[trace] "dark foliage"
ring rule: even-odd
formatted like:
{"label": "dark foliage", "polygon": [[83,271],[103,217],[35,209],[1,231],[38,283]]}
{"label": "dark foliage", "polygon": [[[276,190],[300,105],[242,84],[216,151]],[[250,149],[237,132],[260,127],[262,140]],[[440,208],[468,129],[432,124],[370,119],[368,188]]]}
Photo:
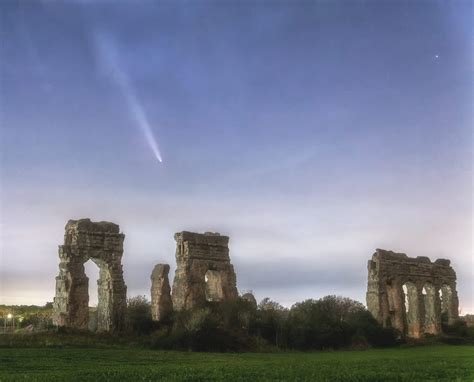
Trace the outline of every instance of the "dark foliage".
{"label": "dark foliage", "polygon": [[345,298],[333,296],[328,296],[319,300],[309,300],[296,304],[289,310],[266,297],[257,307],[242,299],[219,303],[209,303],[205,306],[187,311],[175,312],[169,323],[163,324],[152,334],[152,343],[155,348],[182,350],[211,351],[232,351],[282,349],[311,350],[318,349],[335,349],[345,347],[366,348],[370,346],[389,346],[395,344],[396,333],[391,330],[383,329],[364,307],[358,302]]}
{"label": "dark foliage", "polygon": [[126,319],[128,330],[139,335],[150,334],[155,328],[155,324],[152,319],[151,312],[151,305],[145,296],[136,296],[127,300],[127,315]]}
{"label": "dark foliage", "polygon": [[175,312],[169,324],[162,324],[160,329],[153,333],[152,340],[153,346],[157,348],[180,350],[211,351],[240,351],[254,348],[253,341],[250,335],[250,325],[254,320],[256,310],[249,302],[240,299],[236,301],[219,303],[211,302],[202,307],[191,310]]}
{"label": "dark foliage", "polygon": [[316,349],[333,349],[353,346],[357,347],[376,346],[387,346],[395,344],[395,333],[391,330],[383,329],[361,303],[347,298],[332,296],[327,296],[319,300],[308,300],[294,305],[290,310],[287,325],[287,343],[289,348],[305,350]]}

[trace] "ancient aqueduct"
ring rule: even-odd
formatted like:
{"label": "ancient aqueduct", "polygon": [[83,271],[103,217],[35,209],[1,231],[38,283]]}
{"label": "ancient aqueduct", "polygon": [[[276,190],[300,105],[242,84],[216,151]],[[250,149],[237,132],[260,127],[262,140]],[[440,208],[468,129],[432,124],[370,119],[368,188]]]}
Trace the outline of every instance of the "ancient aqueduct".
{"label": "ancient aqueduct", "polygon": [[[392,326],[408,337],[418,338],[426,334],[440,334],[443,314],[451,323],[458,318],[458,300],[456,288],[456,275],[448,260],[439,259],[432,263],[428,257],[411,258],[404,254],[377,249],[368,264],[367,308],[384,327]],[[56,291],[53,320],[56,325],[84,329],[88,329],[89,311],[88,278],[85,273],[84,263],[91,260],[99,266],[97,321],[97,331],[119,331],[123,329],[126,306],[126,287],[123,277],[122,261],[124,235],[116,224],[108,222],[92,222],[88,219],[69,220],[65,228],[64,244],[59,246],[59,274],[56,278]],[[209,232],[201,234],[184,231],[175,234],[177,266],[172,289],[168,277],[170,267],[167,263],[154,266],[151,277],[152,318],[158,321],[163,320],[174,310],[188,309],[208,301],[218,301],[237,298],[236,276],[230,260],[228,247],[229,237]]]}

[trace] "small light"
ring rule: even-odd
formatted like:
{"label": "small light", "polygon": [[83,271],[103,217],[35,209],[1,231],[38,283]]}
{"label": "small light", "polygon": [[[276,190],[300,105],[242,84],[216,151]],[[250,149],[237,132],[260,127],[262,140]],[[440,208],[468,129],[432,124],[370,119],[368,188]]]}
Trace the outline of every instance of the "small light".
{"label": "small light", "polygon": [[7,316],[8,319],[11,319],[13,317],[11,313],[10,312]]}

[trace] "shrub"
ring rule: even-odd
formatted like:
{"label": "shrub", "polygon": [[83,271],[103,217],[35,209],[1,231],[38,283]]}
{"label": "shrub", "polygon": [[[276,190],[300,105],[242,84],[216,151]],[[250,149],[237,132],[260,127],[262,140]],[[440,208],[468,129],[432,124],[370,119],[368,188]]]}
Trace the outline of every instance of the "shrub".
{"label": "shrub", "polygon": [[127,299],[127,304],[126,321],[128,330],[140,335],[144,334],[148,334],[152,332],[155,326],[151,315],[151,305],[145,296],[138,296]]}
{"label": "shrub", "polygon": [[319,300],[307,300],[296,304],[290,309],[287,325],[287,331],[288,344],[289,348],[304,350],[348,347],[352,344],[359,346],[366,344],[377,346],[385,346],[396,343],[393,330],[383,329],[361,303],[347,298],[332,296],[327,296]]}
{"label": "shrub", "polygon": [[363,336],[371,346],[380,347],[387,347],[396,345],[399,334],[394,328],[383,328],[373,316],[371,313],[364,309],[364,310],[355,313],[350,317],[349,322],[352,327],[355,328],[357,336]]}
{"label": "shrub", "polygon": [[448,343],[474,343],[474,327],[469,327],[465,321],[461,319],[459,319],[453,323],[449,325],[446,323],[442,324],[443,333],[450,337],[443,338],[443,342]]}

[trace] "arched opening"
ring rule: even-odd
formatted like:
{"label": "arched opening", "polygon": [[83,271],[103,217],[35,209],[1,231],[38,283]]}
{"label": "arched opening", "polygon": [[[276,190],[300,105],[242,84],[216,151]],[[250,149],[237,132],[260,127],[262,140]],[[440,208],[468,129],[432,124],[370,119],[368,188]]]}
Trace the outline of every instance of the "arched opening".
{"label": "arched opening", "polygon": [[424,310],[424,333],[431,334],[436,334],[437,332],[436,318],[435,307],[435,290],[434,286],[430,283],[426,283],[423,288],[422,291]]}
{"label": "arched opening", "polygon": [[223,299],[223,293],[221,276],[220,272],[213,270],[208,270],[205,275],[205,280],[206,288],[205,286],[206,300],[209,301],[219,301]]}
{"label": "arched opening", "polygon": [[112,320],[110,307],[112,306],[112,288],[111,275],[109,269],[109,265],[100,259],[92,258],[83,265],[89,281],[88,288],[88,329],[92,331],[99,331],[108,330]]}
{"label": "arched opening", "polygon": [[89,280],[88,283],[88,313],[89,311],[88,329],[91,331],[97,331],[97,309],[99,297],[98,287],[100,275],[100,270],[96,263],[90,259],[84,264],[85,273]]}
{"label": "arched opening", "polygon": [[452,317],[451,316],[452,313],[450,308],[452,303],[452,290],[450,286],[446,284],[443,284],[439,291],[439,295],[441,302],[441,318],[442,324],[443,324],[447,325]]}
{"label": "arched opening", "polygon": [[407,336],[417,338],[420,336],[419,329],[419,322],[418,318],[419,314],[418,309],[418,298],[416,286],[410,282],[406,282],[402,287],[404,294],[404,301],[405,313],[407,328]]}

